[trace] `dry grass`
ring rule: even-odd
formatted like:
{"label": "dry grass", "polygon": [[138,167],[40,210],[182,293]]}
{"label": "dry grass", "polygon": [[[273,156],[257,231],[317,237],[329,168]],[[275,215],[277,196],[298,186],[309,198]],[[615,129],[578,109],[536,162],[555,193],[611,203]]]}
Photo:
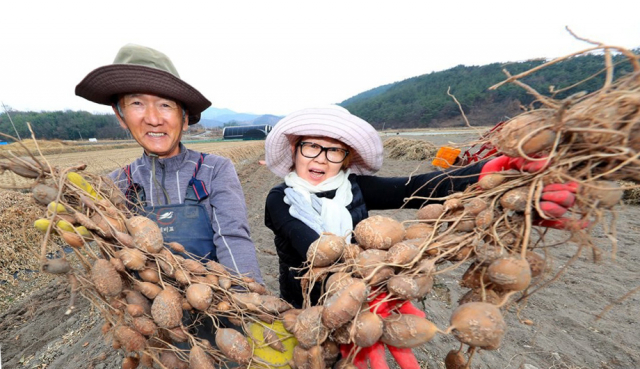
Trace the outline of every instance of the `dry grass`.
{"label": "dry grass", "polygon": [[0,191],[0,223],[3,229],[0,233],[0,247],[2,254],[0,261],[0,279],[5,280],[19,270],[26,269],[38,270],[39,266],[38,259],[42,234],[33,227],[28,226],[43,215],[43,209],[35,203],[30,193],[26,194],[13,191]]}
{"label": "dry grass", "polygon": [[439,148],[432,143],[428,141],[417,139],[410,139],[398,137],[393,137],[383,141],[383,146],[388,155],[389,158],[399,160],[415,161],[430,160],[434,158]]}
{"label": "dry grass", "polygon": [[[15,290],[16,286],[27,281],[40,280],[49,280],[54,278],[48,274],[34,272],[40,269],[39,256],[42,239],[42,234],[32,226],[33,222],[44,214],[44,209],[35,203],[31,195],[12,191],[0,191],[0,224],[3,228],[0,232],[0,249],[2,253],[0,260],[0,311],[18,297]],[[57,235],[53,240],[62,244]]]}
{"label": "dry grass", "polygon": [[[626,204],[631,205],[640,205],[640,188],[636,187],[625,189],[624,193],[623,200]],[[620,184],[625,187],[638,186],[639,184],[635,182],[629,181],[620,181]]]}

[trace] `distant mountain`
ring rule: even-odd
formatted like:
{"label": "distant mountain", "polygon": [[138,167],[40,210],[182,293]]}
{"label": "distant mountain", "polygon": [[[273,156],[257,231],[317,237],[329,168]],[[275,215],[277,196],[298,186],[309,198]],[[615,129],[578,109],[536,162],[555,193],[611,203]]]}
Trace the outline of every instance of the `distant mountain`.
{"label": "distant mountain", "polygon": [[242,113],[234,113],[228,114],[218,116],[214,119],[223,123],[236,122],[240,124],[252,121],[261,115],[256,114]]}
{"label": "distant mountain", "polygon": [[227,115],[235,114],[237,113],[233,111],[228,109],[221,109],[213,107],[209,107],[201,114],[202,118],[202,119],[217,120],[216,118],[220,116]]}
{"label": "distant mountain", "polygon": [[266,114],[260,116],[253,120],[252,125],[274,125],[283,118],[282,116],[278,116]]}
{"label": "distant mountain", "polygon": [[212,127],[220,127],[226,125],[224,124],[233,123],[239,125],[253,125],[266,124],[273,125],[283,117],[268,114],[260,115],[261,114],[239,113],[226,108],[223,109],[211,107],[202,112],[200,123],[205,127],[211,128]]}
{"label": "distant mountain", "polygon": [[203,127],[207,128],[222,127],[224,124],[224,122],[219,121],[215,119],[206,119],[203,116],[199,122]]}
{"label": "distant mountain", "polygon": [[[283,117],[268,114],[260,115],[245,113],[237,113],[227,109],[208,108],[202,115],[202,117],[199,123],[203,126],[207,128],[222,127],[226,124],[241,125],[275,125]],[[224,111],[224,114],[215,115]]]}
{"label": "distant mountain", "polygon": [[238,113],[229,109],[223,108],[223,109],[212,107],[210,107],[201,114],[201,119],[200,124],[208,128],[217,127],[221,127],[228,123],[233,122],[241,125],[250,124],[254,120],[262,116],[260,114]]}

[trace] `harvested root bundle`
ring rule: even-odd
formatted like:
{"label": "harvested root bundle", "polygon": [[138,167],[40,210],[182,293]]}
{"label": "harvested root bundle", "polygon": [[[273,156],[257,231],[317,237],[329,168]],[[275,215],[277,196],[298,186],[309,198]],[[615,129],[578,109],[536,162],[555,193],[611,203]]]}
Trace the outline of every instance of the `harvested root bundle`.
{"label": "harvested root bundle", "polygon": [[[72,291],[69,312],[73,310],[74,293],[79,290],[100,311],[106,320],[102,334],[112,338],[113,349],[121,349],[128,353],[122,363],[123,367],[153,367],[155,362],[171,368],[214,368],[228,360],[244,364],[252,360],[252,353],[245,335],[240,331],[217,329],[222,341],[215,348],[209,343],[198,339],[191,329],[202,325],[203,319],[213,319],[217,327],[219,317],[225,317],[243,327],[243,321],[259,320],[274,321],[292,306],[274,296],[270,296],[266,288],[251,278],[233,274],[214,261],[203,261],[187,252],[183,246],[176,243],[165,245],[159,227],[148,218],[135,215],[128,210],[120,192],[109,179],[90,174],[79,175],[73,171],[81,167],[64,169],[17,171],[39,181],[33,185],[32,195],[42,207],[44,216],[33,224],[44,236],[42,244],[42,270],[51,274],[64,275],[70,280]],[[57,244],[48,243],[48,237],[57,233],[72,249],[73,255],[55,259],[47,259],[44,255],[55,252],[64,253]],[[233,297],[243,291],[258,296],[254,310]],[[190,326],[182,326],[185,309],[189,311]],[[178,346],[190,345],[191,350],[186,352]],[[18,168],[13,164],[6,169]],[[76,259],[74,263],[69,262],[69,258]]]}
{"label": "harvested root bundle", "polygon": [[[511,119],[483,139],[480,143],[495,147],[500,154],[512,157],[513,164],[525,161],[537,164],[537,170],[525,171],[523,166],[487,175],[464,191],[439,200],[442,204],[426,204],[404,226],[390,218],[376,215],[362,221],[354,228],[353,237],[357,244],[347,245],[342,257],[321,272],[326,280],[320,302],[326,304],[336,299],[336,291],[361,282],[370,288],[369,301],[384,294],[385,301],[426,299],[434,277],[457,268],[467,268],[459,284],[468,289],[451,315],[450,326],[443,334],[453,334],[462,344],[470,347],[468,359],[461,349],[451,351],[446,360],[448,368],[469,367],[475,349],[493,350],[499,347],[505,336],[506,326],[500,308],[508,304],[518,304],[556,278],[545,275],[549,270],[547,258],[532,250],[547,250],[546,233],[535,228],[539,225],[564,229],[585,246],[594,247],[587,233],[622,201],[625,189],[637,188],[640,175],[640,65],[638,57],[627,50],[617,49],[629,58],[633,71],[613,83],[613,65],[607,65],[605,83],[601,90],[560,100],[543,96],[519,81],[527,72],[506,79],[525,88],[536,97],[535,108]],[[368,311],[366,301],[353,316],[356,303],[340,310],[344,315],[339,324],[322,320],[322,329],[328,331],[327,341],[366,347],[377,343],[380,316]],[[385,320],[381,341],[400,347],[412,347],[428,341],[439,329],[420,318],[385,310],[382,314],[393,314]],[[300,350],[301,365],[309,366],[309,351],[322,340],[307,340]],[[305,278],[312,281],[317,272],[309,256]],[[359,348],[355,348],[337,367],[347,367]],[[606,223],[606,229],[615,249],[615,229]],[[303,293],[308,297],[311,284],[303,284]],[[320,326],[316,319],[303,327]],[[433,199],[412,197],[412,201],[428,201]],[[609,53],[616,48],[603,46],[604,53]],[[631,180],[624,187],[619,186],[620,180]],[[304,309],[300,316],[308,315],[311,308]],[[550,208],[550,202],[566,209]]]}

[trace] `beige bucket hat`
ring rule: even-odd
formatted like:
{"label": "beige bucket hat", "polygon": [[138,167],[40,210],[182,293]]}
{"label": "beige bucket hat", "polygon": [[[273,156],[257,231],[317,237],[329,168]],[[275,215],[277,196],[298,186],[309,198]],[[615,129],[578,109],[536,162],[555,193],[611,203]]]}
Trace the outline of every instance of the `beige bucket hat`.
{"label": "beige bucket hat", "polygon": [[348,110],[336,105],[326,107],[310,108],[297,111],[290,114],[278,122],[267,136],[265,143],[265,159],[267,167],[275,174],[280,177],[284,177],[290,172],[290,168],[293,163],[292,150],[292,145],[299,136],[329,137],[338,140],[352,148],[352,157],[349,167],[354,174],[372,174],[378,171],[382,165],[383,159],[383,148],[381,139],[377,131],[366,121],[352,114]]}
{"label": "beige bucket hat", "polygon": [[114,60],[113,64],[100,67],[91,72],[76,86],[75,94],[96,103],[106,105],[112,105],[112,96],[127,93],[147,93],[165,97],[181,102],[189,112],[189,124],[196,124],[200,119],[200,114],[212,104],[199,91],[181,79],[175,67],[169,58],[161,52],[148,47],[132,44],[127,44],[120,49]]}

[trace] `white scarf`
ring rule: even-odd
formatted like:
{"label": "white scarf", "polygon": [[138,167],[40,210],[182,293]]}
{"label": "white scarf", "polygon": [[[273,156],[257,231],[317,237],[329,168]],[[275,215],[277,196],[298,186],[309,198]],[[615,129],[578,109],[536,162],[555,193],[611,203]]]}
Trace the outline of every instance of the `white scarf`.
{"label": "white scarf", "polygon": [[[330,178],[315,186],[302,179],[294,172],[289,173],[284,179],[286,185],[284,202],[290,206],[289,212],[294,217],[302,221],[320,235],[324,232],[330,232],[339,236],[347,236],[347,242],[350,242],[350,235],[353,228],[353,221],[350,213],[346,207],[353,201],[353,195],[351,189],[351,184],[348,178],[350,172],[348,168],[346,172],[341,170],[336,176]],[[316,193],[337,190],[333,199],[316,197]]]}

